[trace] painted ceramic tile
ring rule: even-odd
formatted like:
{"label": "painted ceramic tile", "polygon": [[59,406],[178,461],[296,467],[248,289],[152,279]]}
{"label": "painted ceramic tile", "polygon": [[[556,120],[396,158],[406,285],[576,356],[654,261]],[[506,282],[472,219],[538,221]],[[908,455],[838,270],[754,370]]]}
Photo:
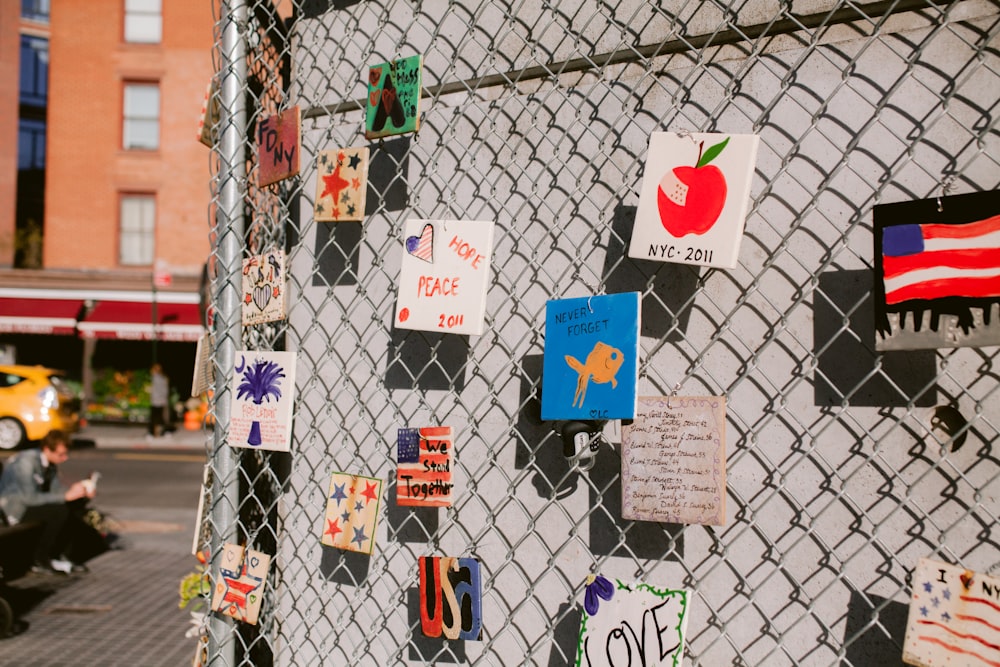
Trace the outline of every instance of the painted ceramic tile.
{"label": "painted ceramic tile", "polygon": [[645,656],[639,663],[647,667],[678,667],[682,666],[691,594],[688,590],[659,589],[643,583],[626,583],[616,579],[608,579],[599,575],[590,578],[585,589],[584,611],[578,640],[577,667],[612,667],[616,665],[637,664],[632,657]]}
{"label": "painted ceramic tile", "polygon": [[231,544],[225,544],[221,555],[220,576],[215,585],[212,603],[213,610],[247,623],[256,625],[258,618],[271,556],[251,549],[246,550],[245,559],[243,546]]}
{"label": "painted ceramic tile", "polygon": [[398,428],[397,443],[397,504],[403,506],[447,507],[451,505],[453,488],[451,470],[453,444],[451,427]]}
{"label": "painted ceramic tile", "polygon": [[443,636],[452,640],[482,640],[482,612],[481,579],[479,562],[471,558],[425,556],[419,558],[421,630],[425,636],[435,638]]}
{"label": "painted ceramic tile", "polygon": [[314,216],[317,221],[359,221],[364,218],[369,156],[369,148],[346,148],[320,152],[317,157],[317,185]]}
{"label": "painted ceramic tile", "polygon": [[369,72],[369,94],[366,112],[366,138],[371,139],[413,132],[419,130],[419,106],[421,93],[422,63],[422,54],[371,66]]}
{"label": "painted ceramic tile", "polygon": [[214,367],[212,360],[212,351],[214,347],[212,334],[206,333],[199,338],[196,348],[194,373],[192,379],[191,396],[198,397],[213,389],[215,380]]}
{"label": "painted ceramic tile", "polygon": [[258,185],[263,186],[277,182],[298,173],[301,149],[300,144],[300,108],[295,106],[279,114],[270,116],[261,120],[258,125]]}
{"label": "painted ceramic tile", "polygon": [[220,109],[217,94],[217,86],[214,79],[208,84],[198,123],[198,132],[197,137],[200,142],[211,148],[215,138],[215,131],[220,118]]}
{"label": "painted ceramic tile", "polygon": [[952,565],[922,558],[912,576],[912,594],[903,648],[903,662],[922,667],[992,667],[1000,663],[1000,578],[988,576]]}
{"label": "painted ceramic tile", "polygon": [[382,480],[368,477],[339,472],[332,474],[321,540],[322,544],[340,549],[368,554],[373,552],[375,541],[375,535],[382,490]]}
{"label": "painted ceramic tile", "polygon": [[622,515],[624,519],[687,524],[723,525],[725,521],[726,476],[725,429],[725,398],[720,396],[688,397],[640,397],[634,423],[622,426]]}
{"label": "painted ceramic tile", "polygon": [[395,318],[396,328],[449,333],[479,335],[483,333],[487,285],[490,277],[494,224],[490,221],[457,221],[409,219],[404,226],[403,237],[404,245]]}
{"label": "painted ceramic tile", "polygon": [[228,442],[232,446],[282,451],[289,451],[291,438],[293,408],[295,392],[295,352],[254,351],[237,351],[235,361],[234,376],[231,384],[232,406]]}
{"label": "painted ceramic tile", "polygon": [[632,419],[635,415],[637,400],[640,312],[640,294],[636,292],[548,301],[546,308],[545,343],[542,386],[542,420],[578,419]]}
{"label": "painted ceramic tile", "polygon": [[242,277],[243,296],[242,309],[242,324],[249,325],[285,319],[284,297],[285,273],[285,259],[284,252],[280,250],[273,250],[263,254],[250,257],[243,260]]}
{"label": "painted ceramic tile", "polygon": [[638,208],[629,250],[629,257],[649,260],[729,268],[736,267],[744,226],[759,140],[757,135],[698,133],[681,135],[671,132],[656,132],[651,135]]}
{"label": "painted ceramic tile", "polygon": [[998,345],[1000,341],[1000,190],[875,206],[873,211],[875,276],[873,295],[875,306],[876,350],[889,350]]}
{"label": "painted ceramic tile", "polygon": [[210,491],[213,487],[213,477],[211,465],[206,465],[203,472],[203,480],[200,488],[199,501],[196,514],[196,518],[194,534],[192,540],[192,544],[191,555],[197,555],[204,545],[206,549],[211,539],[211,524],[206,520],[205,507],[211,504],[210,495]]}

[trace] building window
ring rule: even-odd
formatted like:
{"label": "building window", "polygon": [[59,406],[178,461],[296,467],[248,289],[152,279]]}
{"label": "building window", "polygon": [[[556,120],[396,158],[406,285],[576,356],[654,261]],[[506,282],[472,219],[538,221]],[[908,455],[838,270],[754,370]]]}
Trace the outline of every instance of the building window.
{"label": "building window", "polygon": [[120,254],[119,261],[122,266],[152,265],[154,258],[155,224],[155,197],[151,195],[122,195],[120,202]]}
{"label": "building window", "polygon": [[126,42],[135,43],[156,44],[161,42],[162,33],[161,0],[125,0],[124,38]]}
{"label": "building window", "polygon": [[22,18],[46,23],[49,21],[50,7],[50,0],[21,0],[21,14]]}
{"label": "building window", "polygon": [[127,83],[124,88],[123,105],[123,149],[155,150],[159,147],[159,88],[157,84],[135,83]]}
{"label": "building window", "polygon": [[19,120],[18,137],[18,152],[17,157],[19,170],[28,170],[45,169],[45,146],[46,132],[45,121],[23,118]]}
{"label": "building window", "polygon": [[44,169],[45,157],[47,85],[49,46],[48,40],[21,34],[20,49],[18,143],[17,161],[19,170],[37,170]]}
{"label": "building window", "polygon": [[20,42],[20,77],[19,86],[21,103],[33,106],[45,107],[47,98],[47,83],[49,52],[48,40],[22,34]]}

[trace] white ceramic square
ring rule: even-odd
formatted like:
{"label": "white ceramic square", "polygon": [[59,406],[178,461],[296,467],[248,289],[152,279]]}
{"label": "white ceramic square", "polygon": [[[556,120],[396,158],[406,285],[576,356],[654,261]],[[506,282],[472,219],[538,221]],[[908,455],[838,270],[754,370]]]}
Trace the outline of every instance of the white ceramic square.
{"label": "white ceramic square", "polygon": [[295,352],[255,351],[238,351],[236,355],[234,373],[231,385],[231,419],[228,442],[232,446],[282,451],[289,451],[290,447],[295,389]]}
{"label": "white ceramic square", "polygon": [[479,335],[483,333],[487,285],[490,277],[494,225],[493,221],[458,221],[410,219],[405,222],[403,234],[403,253],[395,317],[395,328],[450,333]]}
{"label": "white ceramic square", "polygon": [[671,132],[658,132],[651,135],[638,208],[628,255],[633,258],[726,268],[735,268],[744,226],[759,139],[757,135],[706,133],[679,134]]}

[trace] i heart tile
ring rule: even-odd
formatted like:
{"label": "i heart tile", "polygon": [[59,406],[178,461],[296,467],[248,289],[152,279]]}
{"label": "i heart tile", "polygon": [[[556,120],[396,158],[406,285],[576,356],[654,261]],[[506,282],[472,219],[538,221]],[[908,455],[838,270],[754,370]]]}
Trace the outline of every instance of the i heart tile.
{"label": "i heart tile", "polygon": [[394,323],[397,328],[469,335],[482,335],[485,324],[485,309],[487,285],[492,274],[491,265],[494,223],[489,221],[407,219],[399,236],[403,246]]}

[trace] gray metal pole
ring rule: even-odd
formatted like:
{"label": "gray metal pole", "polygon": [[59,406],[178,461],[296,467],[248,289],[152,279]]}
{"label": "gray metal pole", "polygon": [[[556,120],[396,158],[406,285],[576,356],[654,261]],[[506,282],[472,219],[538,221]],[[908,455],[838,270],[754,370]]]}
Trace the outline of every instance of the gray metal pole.
{"label": "gray metal pole", "polygon": [[[219,159],[217,220],[216,277],[213,298],[216,308],[215,328],[216,334],[215,426],[213,448],[214,479],[212,517],[214,528],[211,541],[212,573],[218,573],[223,542],[235,541],[237,534],[237,512],[239,497],[236,454],[226,443],[231,417],[229,388],[234,366],[235,352],[241,345],[242,332],[240,295],[243,246],[243,202],[246,185],[246,142],[247,121],[245,105],[247,8],[244,0],[223,0],[221,4],[221,54]],[[235,664],[235,632],[233,621],[212,614],[209,628],[209,664],[215,667],[229,667]]]}

